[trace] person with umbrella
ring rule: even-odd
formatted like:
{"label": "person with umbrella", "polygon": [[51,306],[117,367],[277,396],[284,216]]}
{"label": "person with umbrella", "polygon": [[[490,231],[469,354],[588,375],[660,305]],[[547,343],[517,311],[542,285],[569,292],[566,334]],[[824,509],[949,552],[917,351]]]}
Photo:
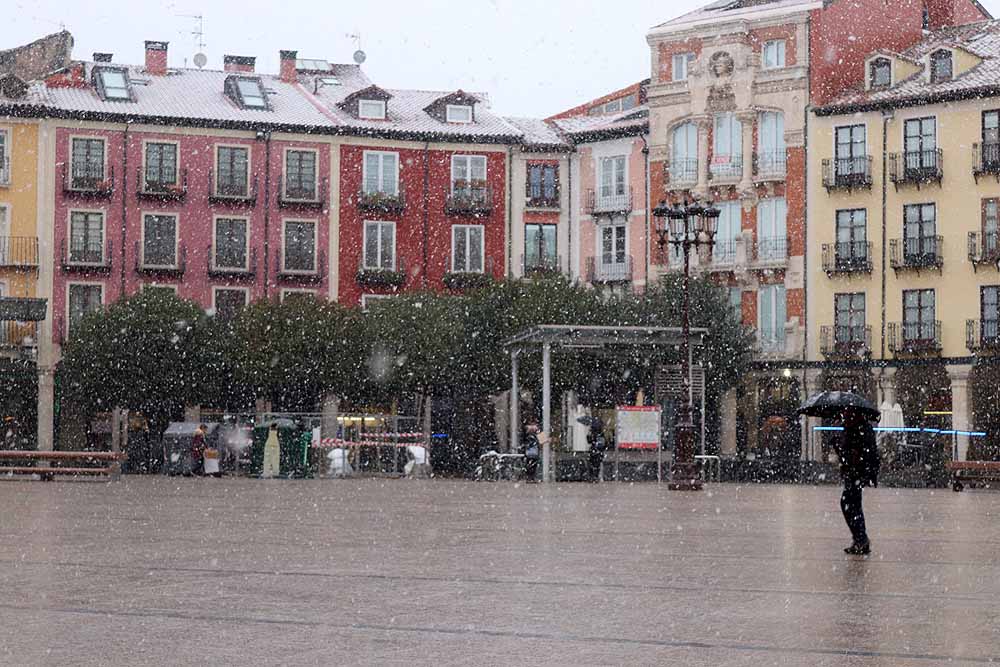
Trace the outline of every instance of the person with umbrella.
{"label": "person with umbrella", "polygon": [[861,396],[847,392],[824,392],[812,398],[800,409],[800,413],[809,416],[838,419],[843,425],[843,431],[834,446],[841,463],[841,475],[844,487],[841,498],[841,509],[852,536],[852,544],[843,551],[850,555],[868,555],[871,550],[862,504],[862,491],[865,486],[877,487],[880,459],[875,434],[869,420],[878,418],[879,412],[875,406]]}

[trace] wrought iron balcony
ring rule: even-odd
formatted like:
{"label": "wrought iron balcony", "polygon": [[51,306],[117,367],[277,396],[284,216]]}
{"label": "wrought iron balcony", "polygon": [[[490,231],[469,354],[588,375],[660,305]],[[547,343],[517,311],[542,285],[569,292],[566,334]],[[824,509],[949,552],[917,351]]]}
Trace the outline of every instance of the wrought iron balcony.
{"label": "wrought iron balcony", "polygon": [[667,168],[667,184],[670,189],[686,189],[691,187],[697,185],[699,173],[699,160],[696,158],[676,158],[669,161]]}
{"label": "wrought iron balcony", "polygon": [[377,288],[399,288],[405,285],[407,274],[404,261],[400,258],[396,258],[395,267],[378,267],[366,266],[363,256],[360,261],[356,279],[359,285]]}
{"label": "wrought iron balcony", "polygon": [[395,193],[391,193],[379,191],[366,191],[363,189],[358,193],[357,200],[359,210],[364,211],[382,213],[398,213],[405,210],[406,204],[404,192],[401,185]]}
{"label": "wrought iron balcony", "polygon": [[493,188],[487,184],[474,182],[470,184],[457,180],[453,185],[452,192],[447,196],[445,204],[445,212],[450,215],[473,216],[487,216],[493,211]]}
{"label": "wrought iron balcony", "polygon": [[941,269],[943,265],[943,256],[942,252],[944,241],[942,236],[924,236],[926,237],[895,239],[890,240],[890,265],[897,272],[903,270]]}
{"label": "wrought iron balcony", "polygon": [[537,183],[533,184],[529,182],[526,187],[526,197],[525,204],[527,208],[552,209],[559,209],[561,206],[561,195],[560,186],[558,182],[547,188],[542,184]]}
{"label": "wrought iron balcony", "polygon": [[562,274],[562,256],[548,256],[526,257],[522,256],[521,260],[522,272],[523,277],[530,279],[536,279],[556,277]]}
{"label": "wrought iron balcony", "polygon": [[18,321],[0,320],[0,350],[11,351],[24,351],[36,348],[38,344],[38,322],[30,321],[26,322]]}
{"label": "wrought iron balcony", "polygon": [[826,159],[822,160],[823,183],[828,192],[843,189],[848,191],[858,189],[870,189],[872,185],[872,156],[861,156],[859,157]]}
{"label": "wrought iron balcony", "polygon": [[10,185],[11,176],[10,169],[10,160],[9,156],[0,157],[0,186],[6,186]]}
{"label": "wrought iron balcony", "polygon": [[[709,252],[699,256],[699,261],[707,259],[704,268],[708,271],[732,271],[735,267],[737,251],[737,241],[734,237],[727,239],[717,239]],[[683,269],[683,258],[681,254],[680,259],[680,268]]]}
{"label": "wrought iron balcony", "polygon": [[626,193],[622,194],[602,195],[598,192],[594,190],[588,190],[587,195],[587,203],[585,209],[588,214],[593,215],[629,215],[633,209],[633,194],[631,186]]}
{"label": "wrought iron balcony", "polygon": [[445,287],[449,289],[459,291],[480,289],[493,284],[495,280],[494,275],[494,263],[492,257],[486,257],[483,271],[457,271],[453,270],[444,274],[442,281]]}
{"label": "wrought iron balcony", "polygon": [[967,348],[974,353],[995,353],[1000,352],[1000,320],[996,319],[982,320],[969,319],[966,325]]}
{"label": "wrought iron balcony", "polygon": [[758,269],[768,269],[781,268],[787,266],[789,257],[789,246],[787,237],[771,237],[759,239],[754,243],[753,250],[753,268]]}
{"label": "wrought iron balcony", "polygon": [[716,155],[709,164],[708,176],[710,181],[717,182],[734,182],[738,181],[742,178],[743,170],[743,156],[739,153],[722,156]]}
{"label": "wrought iron balcony", "polygon": [[210,244],[206,250],[207,274],[210,278],[225,279],[232,282],[239,281],[252,281],[255,279],[257,270],[257,248],[252,248],[245,267],[233,266],[221,266],[216,263],[217,258],[213,256],[213,248]]}
{"label": "wrought iron balcony", "polygon": [[326,201],[326,182],[323,178],[308,186],[302,186],[285,182],[283,178],[279,177],[278,182],[278,203],[280,207],[289,208],[324,208]]}
{"label": "wrought iron balcony", "polygon": [[1000,142],[973,143],[973,174],[977,184],[980,176],[990,175],[994,176],[1000,181]]}
{"label": "wrought iron balcony", "polygon": [[208,174],[209,202],[213,204],[218,204],[238,206],[255,206],[257,198],[257,180],[255,176],[252,181],[248,179],[244,182],[226,182],[215,179],[214,173],[211,169]]}
{"label": "wrought iron balcony", "polygon": [[154,264],[149,262],[146,258],[139,242],[134,243],[135,261],[135,272],[139,274],[157,277],[170,278],[175,278],[183,276],[186,271],[186,262],[187,256],[185,244],[179,244],[174,257],[174,263],[169,265],[163,264]]}
{"label": "wrought iron balcony", "polygon": [[587,261],[587,281],[593,284],[602,284],[631,282],[633,275],[633,262],[631,256],[626,256],[623,261],[606,263],[601,258],[590,257]]}
{"label": "wrought iron balcony", "polygon": [[980,265],[996,265],[1000,269],[1000,232],[981,233],[977,232],[970,232],[968,238],[968,258],[976,271]]}
{"label": "wrought iron balcony", "polygon": [[10,268],[20,270],[37,270],[39,266],[39,252],[38,239],[34,237],[22,237],[0,236],[0,268]]}
{"label": "wrought iron balcony", "polygon": [[941,352],[942,346],[942,323],[938,321],[924,321],[920,322],[896,322],[888,324],[888,349],[895,354],[911,354],[915,355]]}
{"label": "wrought iron balcony", "polygon": [[187,169],[180,169],[174,182],[166,182],[147,178],[144,169],[138,168],[136,174],[136,195],[138,199],[160,201],[179,201],[186,198],[188,189]]}
{"label": "wrought iron balcony", "polygon": [[943,178],[943,152],[941,148],[919,151],[911,151],[900,153],[893,153],[888,156],[890,178],[897,190],[901,185],[910,184],[915,185],[919,188],[925,184],[935,182],[940,185]]}
{"label": "wrought iron balcony", "polygon": [[828,275],[858,273],[872,273],[872,242],[858,241],[827,244],[823,244],[822,249],[823,268]]}
{"label": "wrought iron balcony", "polygon": [[67,252],[67,243],[65,238],[60,241],[60,254],[61,260],[60,265],[63,272],[68,272],[88,274],[104,274],[110,272],[113,253],[113,244],[109,238],[106,242],[103,249],[85,245],[85,247],[73,248],[71,243],[70,252]]}
{"label": "wrought iron balcony", "polygon": [[106,198],[111,197],[114,191],[115,173],[113,164],[105,171],[103,165],[78,164],[72,167],[64,163],[61,168],[62,172],[63,193],[67,196],[94,198]]}
{"label": "wrought iron balcony", "polygon": [[754,346],[754,350],[757,355],[773,357],[781,357],[785,355],[787,351],[787,339],[783,332],[779,335],[775,335],[764,337],[758,330]]}
{"label": "wrought iron balcony", "polygon": [[828,358],[850,359],[855,358],[865,358],[870,356],[872,348],[872,329],[870,325],[835,325],[833,326],[822,326],[820,332],[820,343],[821,353]]}
{"label": "wrought iron balcony", "polygon": [[316,254],[316,260],[312,269],[298,269],[287,267],[284,263],[281,255],[276,256],[275,269],[275,274],[278,280],[286,282],[303,283],[307,283],[311,284],[323,282],[326,272],[326,256],[325,251],[321,250]]}
{"label": "wrought iron balcony", "polygon": [[766,151],[754,153],[753,158],[754,176],[756,181],[784,181],[787,175],[787,152],[783,150],[778,151]]}

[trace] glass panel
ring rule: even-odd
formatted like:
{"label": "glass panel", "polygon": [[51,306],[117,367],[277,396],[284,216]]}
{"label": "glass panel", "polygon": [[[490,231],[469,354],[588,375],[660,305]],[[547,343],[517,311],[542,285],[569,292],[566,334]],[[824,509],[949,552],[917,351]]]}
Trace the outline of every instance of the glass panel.
{"label": "glass panel", "polygon": [[380,241],[379,245],[380,253],[380,268],[392,270],[395,266],[394,257],[394,252],[395,240],[394,236],[395,230],[395,225],[391,223],[381,223],[380,228]]}
{"label": "glass panel", "polygon": [[453,186],[456,181],[468,181],[469,177],[469,161],[468,156],[454,156],[452,162],[452,178]]}
{"label": "glass panel", "polygon": [[87,187],[92,187],[104,179],[104,142],[97,139],[72,139],[71,171],[72,186],[80,188]]}
{"label": "glass panel", "polygon": [[125,100],[130,99],[128,82],[124,72],[117,70],[102,69],[100,73],[104,94],[106,99]]}
{"label": "glass panel", "polygon": [[219,218],[216,222],[216,249],[215,266],[219,268],[231,268],[242,269],[247,268],[247,221],[240,219]]}
{"label": "glass panel", "polygon": [[486,181],[486,160],[485,156],[470,156],[471,178],[474,181]]}
{"label": "glass panel", "polygon": [[481,272],[484,270],[483,245],[483,228],[478,226],[469,228],[469,270],[475,272]]}
{"label": "glass panel", "polygon": [[98,285],[70,285],[69,290],[69,329],[72,331],[79,322],[87,313],[100,309],[101,305],[102,291],[102,286]]}
{"label": "glass panel", "polygon": [[284,265],[286,270],[307,272],[315,270],[315,224],[311,222],[285,222]]}
{"label": "glass panel", "polygon": [[386,153],[381,155],[381,188],[383,193],[394,195],[398,193],[398,175],[397,158],[396,154],[390,153]]}
{"label": "glass panel", "polygon": [[164,186],[177,184],[177,148],[176,144],[158,143],[148,143],[146,147],[146,186],[156,188]]}
{"label": "glass panel", "polygon": [[73,212],[71,218],[69,262],[96,264],[103,262],[103,216],[99,213]]}
{"label": "glass panel", "polygon": [[293,199],[312,200],[316,198],[316,182],[317,178],[316,165],[316,154],[310,151],[288,151],[286,155],[286,176],[287,180],[285,192],[286,196]]}
{"label": "glass panel", "polygon": [[153,267],[176,267],[176,217],[167,215],[160,216],[152,215],[146,215],[144,221],[143,256],[143,265]]}
{"label": "glass panel", "polygon": [[364,183],[363,188],[365,193],[373,193],[379,190],[380,177],[379,173],[380,161],[378,154],[370,153],[365,156],[364,165]]}
{"label": "glass panel", "polygon": [[237,79],[237,86],[244,106],[251,108],[266,108],[266,99],[259,81],[254,79],[241,79]]}
{"label": "glass panel", "polygon": [[236,196],[243,196],[247,194],[248,176],[248,149],[236,147],[218,147],[218,159],[217,190],[219,195]]}
{"label": "glass panel", "polygon": [[543,239],[542,238],[542,225],[525,225],[525,269],[536,268],[541,266],[540,258],[542,250]]}
{"label": "glass panel", "polygon": [[606,265],[613,263],[614,232],[613,228],[609,226],[602,227],[601,252],[601,262]]}
{"label": "glass panel", "polygon": [[467,261],[468,253],[468,228],[456,225],[453,229],[453,244],[454,248],[453,255],[453,270],[457,272],[468,271],[468,265]]}

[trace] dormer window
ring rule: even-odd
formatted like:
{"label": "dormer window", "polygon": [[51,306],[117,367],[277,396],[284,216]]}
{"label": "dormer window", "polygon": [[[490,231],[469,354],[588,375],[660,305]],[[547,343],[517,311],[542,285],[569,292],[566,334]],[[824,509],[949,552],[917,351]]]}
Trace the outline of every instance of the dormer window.
{"label": "dormer window", "polygon": [[250,109],[265,110],[269,109],[268,100],[260,79],[256,77],[230,76],[225,80],[225,94],[243,109]]}
{"label": "dormer window", "polygon": [[358,107],[358,116],[360,119],[379,120],[386,120],[386,100],[360,99]]}
{"label": "dormer window", "polygon": [[106,101],[131,101],[132,97],[128,75],[126,70],[122,68],[100,68],[95,71],[95,78],[98,85],[97,88],[102,98]]}
{"label": "dormer window", "polygon": [[889,88],[892,83],[892,66],[891,61],[887,58],[876,58],[870,62],[870,88],[875,89]]}
{"label": "dormer window", "polygon": [[450,123],[473,123],[473,107],[470,105],[453,105],[449,104],[446,108],[446,120]]}
{"label": "dormer window", "polygon": [[953,61],[951,51],[943,49],[930,54],[930,83],[940,83],[952,80],[953,74]]}

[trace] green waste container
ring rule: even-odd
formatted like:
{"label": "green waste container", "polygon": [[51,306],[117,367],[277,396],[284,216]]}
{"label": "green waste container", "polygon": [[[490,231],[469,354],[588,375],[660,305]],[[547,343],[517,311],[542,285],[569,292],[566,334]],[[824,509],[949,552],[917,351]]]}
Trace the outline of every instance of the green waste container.
{"label": "green waste container", "polygon": [[[251,475],[259,477],[263,473],[264,450],[272,426],[277,429],[280,455],[279,460],[279,477],[301,476],[304,466],[301,462],[303,457],[301,450],[301,429],[294,421],[287,419],[276,419],[255,426],[253,430],[253,441],[251,455]],[[296,466],[296,452],[298,456],[298,465]]]}

